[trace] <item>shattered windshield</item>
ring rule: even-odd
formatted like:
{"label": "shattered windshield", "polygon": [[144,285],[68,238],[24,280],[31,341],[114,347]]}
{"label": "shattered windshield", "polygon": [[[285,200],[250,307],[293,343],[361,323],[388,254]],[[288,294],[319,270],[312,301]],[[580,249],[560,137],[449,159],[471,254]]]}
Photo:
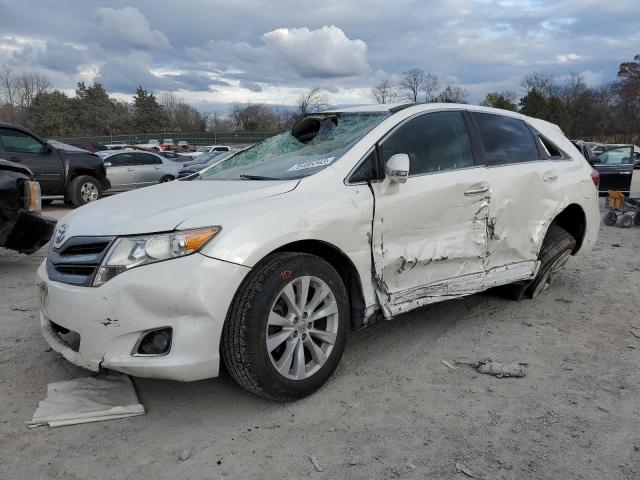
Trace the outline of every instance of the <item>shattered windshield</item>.
{"label": "shattered windshield", "polygon": [[288,131],[267,139],[237,154],[202,174],[201,180],[278,180],[299,179],[313,174],[325,168],[343,155],[359,140],[389,115],[388,113],[337,113],[335,114],[320,114],[308,116],[299,121]]}

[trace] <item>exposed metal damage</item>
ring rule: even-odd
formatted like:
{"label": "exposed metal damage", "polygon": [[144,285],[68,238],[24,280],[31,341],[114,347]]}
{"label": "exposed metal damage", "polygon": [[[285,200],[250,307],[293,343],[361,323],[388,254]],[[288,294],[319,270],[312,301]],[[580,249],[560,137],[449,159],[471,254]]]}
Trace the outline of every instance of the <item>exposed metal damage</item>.
{"label": "exposed metal damage", "polygon": [[[370,239],[373,252],[375,289],[385,318],[428,304],[472,294],[496,286],[534,278],[538,267],[537,257],[548,228],[552,221],[567,205],[566,199],[547,187],[540,172],[528,170],[513,176],[507,187],[501,186],[499,191],[488,187],[479,199],[465,194],[479,190],[486,182],[457,182],[446,189],[442,188],[433,199],[449,207],[441,209],[439,215],[431,215],[418,211],[406,212],[416,218],[411,227],[400,230],[394,227],[394,218],[378,217],[374,219],[373,234]],[[540,200],[533,205],[524,198],[532,195],[532,188]],[[380,188],[378,194],[383,201],[385,189]]]}

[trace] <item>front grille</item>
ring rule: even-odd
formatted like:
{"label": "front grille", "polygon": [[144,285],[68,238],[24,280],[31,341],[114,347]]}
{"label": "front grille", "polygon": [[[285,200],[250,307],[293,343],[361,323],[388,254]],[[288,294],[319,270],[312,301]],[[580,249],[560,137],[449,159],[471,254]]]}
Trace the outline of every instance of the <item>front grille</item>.
{"label": "front grille", "polygon": [[47,272],[50,279],[68,284],[80,286],[90,286],[99,266],[103,260],[114,237],[71,237],[61,247],[57,248],[50,247],[47,260]]}
{"label": "front grille", "polygon": [[109,244],[109,242],[94,242],[96,243],[71,245],[66,248],[59,253],[63,256],[68,255],[74,255],[97,254],[102,253],[106,248]]}
{"label": "front grille", "polygon": [[92,275],[97,265],[55,265],[54,268],[59,272],[68,275]]}

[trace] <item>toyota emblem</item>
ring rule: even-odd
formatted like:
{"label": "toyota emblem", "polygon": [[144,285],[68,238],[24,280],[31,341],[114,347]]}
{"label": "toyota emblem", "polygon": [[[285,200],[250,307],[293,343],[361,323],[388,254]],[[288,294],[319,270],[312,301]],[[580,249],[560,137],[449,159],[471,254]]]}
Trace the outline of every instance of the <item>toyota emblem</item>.
{"label": "toyota emblem", "polygon": [[64,239],[67,229],[67,224],[62,224],[57,228],[54,239],[54,242],[56,245],[60,245]]}

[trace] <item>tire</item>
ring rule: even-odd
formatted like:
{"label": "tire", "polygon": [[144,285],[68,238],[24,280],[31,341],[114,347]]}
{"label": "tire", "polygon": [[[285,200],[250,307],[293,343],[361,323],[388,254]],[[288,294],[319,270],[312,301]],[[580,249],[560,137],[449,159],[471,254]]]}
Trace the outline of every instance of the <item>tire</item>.
{"label": "tire", "polygon": [[163,176],[159,181],[159,183],[164,183],[172,181],[175,179],[174,177],[170,175],[165,175],[167,176]]}
{"label": "tire", "polygon": [[51,199],[42,199],[41,201],[41,205],[44,206],[48,206],[52,204],[53,200]]}
{"label": "tire", "polygon": [[103,195],[99,184],[95,178],[85,175],[81,175],[72,180],[68,188],[65,200],[69,200],[73,206],[78,207],[97,200]]}
{"label": "tire", "polygon": [[638,212],[633,216],[634,225],[639,226],[640,226],[640,212]]}
{"label": "tire", "polygon": [[[322,386],[337,368],[346,344],[346,333],[349,323],[349,303],[345,287],[338,273],[330,264],[316,256],[300,253],[279,253],[267,257],[251,271],[238,290],[230,307],[223,330],[221,349],[224,365],[236,382],[247,390],[259,396],[278,401],[292,401],[309,395]],[[329,314],[312,321],[313,315],[301,315],[288,305],[287,298],[294,298],[296,303],[300,302],[298,293],[305,290],[302,285],[308,279],[309,283],[305,304],[312,313],[324,312]],[[315,307],[313,304],[317,294],[328,289],[329,293]]]}
{"label": "tire", "polygon": [[632,215],[628,214],[625,214],[621,216],[620,222],[620,226],[623,228],[628,228],[632,227],[634,223],[634,219]]}
{"label": "tire", "polygon": [[608,226],[612,226],[616,224],[618,216],[615,211],[608,211],[603,218],[603,222]]}
{"label": "tire", "polygon": [[572,253],[576,246],[576,239],[564,229],[556,225],[552,224],[548,230],[538,257],[540,265],[537,275],[524,289],[524,296],[531,298],[535,298],[549,287],[555,273],[562,268]]}

